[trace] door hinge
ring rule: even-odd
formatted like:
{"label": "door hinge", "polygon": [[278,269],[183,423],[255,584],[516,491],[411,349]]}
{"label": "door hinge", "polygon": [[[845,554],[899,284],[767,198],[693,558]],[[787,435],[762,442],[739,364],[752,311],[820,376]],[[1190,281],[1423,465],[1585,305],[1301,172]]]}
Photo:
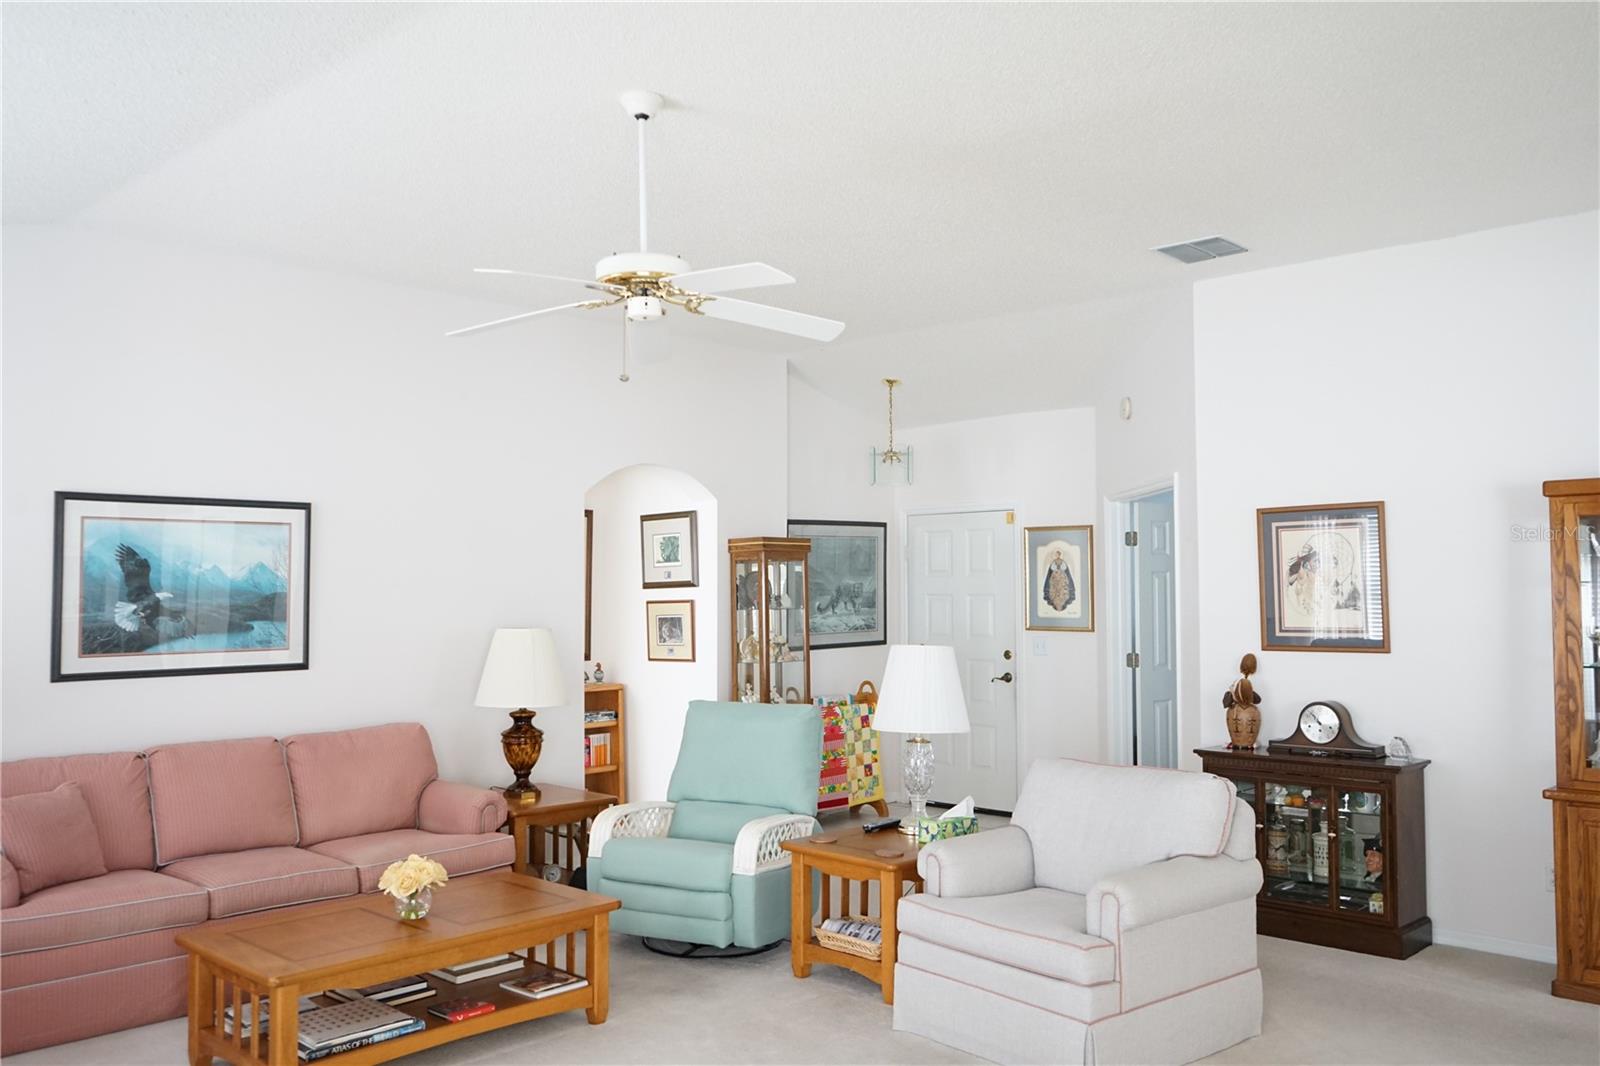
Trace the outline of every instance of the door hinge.
{"label": "door hinge", "polygon": [[1124,533],[1124,544],[1131,547],[1138,545],[1138,532],[1131,530]]}
{"label": "door hinge", "polygon": [[1140,665],[1140,655],[1136,652],[1128,652],[1125,657],[1125,663],[1128,668],[1137,669]]}
{"label": "door hinge", "polygon": [[1014,524],[1014,511],[1008,511],[1006,513],[1006,524],[1010,525]]}

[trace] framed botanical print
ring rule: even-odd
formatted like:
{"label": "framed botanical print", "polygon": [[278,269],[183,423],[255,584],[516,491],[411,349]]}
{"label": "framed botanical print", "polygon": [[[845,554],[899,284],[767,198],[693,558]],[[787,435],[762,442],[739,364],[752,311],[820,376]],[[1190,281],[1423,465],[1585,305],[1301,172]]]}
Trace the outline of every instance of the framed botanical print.
{"label": "framed botanical print", "polygon": [[886,644],[886,557],[887,523],[877,522],[789,520],[787,536],[810,538],[811,546],[808,561],[810,646],[813,650]]}
{"label": "framed botanical print", "polygon": [[1264,508],[1257,511],[1262,648],[1270,650],[1389,652],[1384,528],[1384,506],[1381,501],[1333,505]]}
{"label": "framed botanical print", "polygon": [[1094,632],[1094,584],[1093,527],[1088,525],[1025,527],[1025,574],[1027,613],[1025,623],[1027,629],[1063,632]]}
{"label": "framed botanical print", "polygon": [[671,601],[647,601],[647,657],[650,661],[669,662],[695,662],[694,603],[688,600]]}
{"label": "framed botanical print", "polygon": [[644,515],[640,516],[642,585],[646,588],[698,587],[697,513],[692,511]]}
{"label": "framed botanical print", "polygon": [[308,668],[310,503],[57,492],[55,498],[51,681],[62,681]]}

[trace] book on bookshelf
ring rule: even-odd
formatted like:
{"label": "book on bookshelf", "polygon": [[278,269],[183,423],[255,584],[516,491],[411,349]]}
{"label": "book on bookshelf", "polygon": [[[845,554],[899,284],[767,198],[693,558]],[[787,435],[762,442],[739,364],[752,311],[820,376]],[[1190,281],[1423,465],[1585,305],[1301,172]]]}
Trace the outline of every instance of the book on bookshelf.
{"label": "book on bookshelf", "polygon": [[418,974],[378,983],[361,988],[341,988],[329,990],[326,995],[346,1001],[362,998],[371,999],[392,1004],[409,1001],[405,997],[430,988],[425,976]]}
{"label": "book on bookshelf", "polygon": [[[244,1017],[240,1033],[241,1037],[249,1037],[252,1031],[253,1021],[250,1008],[246,1006],[240,1006]],[[318,1005],[312,995],[299,996],[298,1009],[301,1014],[317,1009]],[[234,1020],[234,1008],[229,1004],[224,1010],[224,1032],[232,1036]],[[270,1015],[268,1002],[263,999],[257,1003],[260,1021],[264,1025],[268,1024]]]}
{"label": "book on bookshelf", "polygon": [[588,986],[586,978],[541,964],[536,964],[527,974],[501,983],[500,988],[531,999],[539,999]]}
{"label": "book on bookshelf", "polygon": [[512,954],[505,954],[441,969],[430,971],[430,975],[453,984],[463,984],[512,971],[523,967],[523,958]]}
{"label": "book on bookshelf", "polygon": [[309,1048],[303,1045],[299,1049],[299,1060],[306,1062],[315,1061],[333,1055],[393,1039],[426,1029],[426,1023],[420,1018],[413,1017],[408,1024],[394,1026],[384,1030],[354,1037],[336,1043]]}
{"label": "book on bookshelf", "polygon": [[427,1013],[452,1022],[456,1022],[494,1012],[496,1008],[495,1004],[489,1001],[467,997],[442,1002],[429,1008]]}
{"label": "book on bookshelf", "polygon": [[398,1029],[415,1030],[420,1019],[371,999],[358,999],[314,1009],[301,1014],[299,1025],[299,1044],[302,1052],[316,1051]]}

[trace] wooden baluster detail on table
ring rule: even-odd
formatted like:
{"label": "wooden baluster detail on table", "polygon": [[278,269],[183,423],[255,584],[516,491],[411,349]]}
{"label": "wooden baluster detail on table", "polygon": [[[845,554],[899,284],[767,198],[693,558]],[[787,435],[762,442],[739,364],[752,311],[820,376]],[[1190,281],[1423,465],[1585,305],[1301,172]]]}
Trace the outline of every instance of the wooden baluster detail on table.
{"label": "wooden baluster detail on table", "polygon": [[869,916],[869,895],[868,882],[864,881],[858,881],[858,908],[856,913],[863,917]]}
{"label": "wooden baluster detail on table", "polygon": [[576,973],[576,934],[572,932],[568,932],[565,936],[566,958],[566,966],[565,968],[568,973]]}
{"label": "wooden baluster detail on table", "polygon": [[821,887],[820,918],[824,921],[831,916],[831,888],[832,876],[824,872],[821,877]]}
{"label": "wooden baluster detail on table", "polygon": [[[243,1019],[242,1008],[241,988],[237,978],[231,981],[233,1021],[232,1026],[232,1040],[236,1047],[243,1049],[242,1023]],[[252,1032],[256,1027],[252,1023]]]}
{"label": "wooden baluster detail on table", "polygon": [[251,1030],[251,1057],[260,1059],[260,1044],[263,1028],[260,1022],[260,1000],[252,988],[250,995],[252,1029]]}

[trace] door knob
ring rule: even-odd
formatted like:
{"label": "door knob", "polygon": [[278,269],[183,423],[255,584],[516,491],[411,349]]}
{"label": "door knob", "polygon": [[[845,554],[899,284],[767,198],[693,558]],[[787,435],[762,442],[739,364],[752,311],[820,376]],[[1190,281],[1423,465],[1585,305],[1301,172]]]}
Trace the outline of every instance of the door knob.
{"label": "door knob", "polygon": [[991,683],[997,681],[1007,683],[1012,683],[1013,679],[1013,676],[1011,672],[1007,671],[1001,675],[991,678]]}

